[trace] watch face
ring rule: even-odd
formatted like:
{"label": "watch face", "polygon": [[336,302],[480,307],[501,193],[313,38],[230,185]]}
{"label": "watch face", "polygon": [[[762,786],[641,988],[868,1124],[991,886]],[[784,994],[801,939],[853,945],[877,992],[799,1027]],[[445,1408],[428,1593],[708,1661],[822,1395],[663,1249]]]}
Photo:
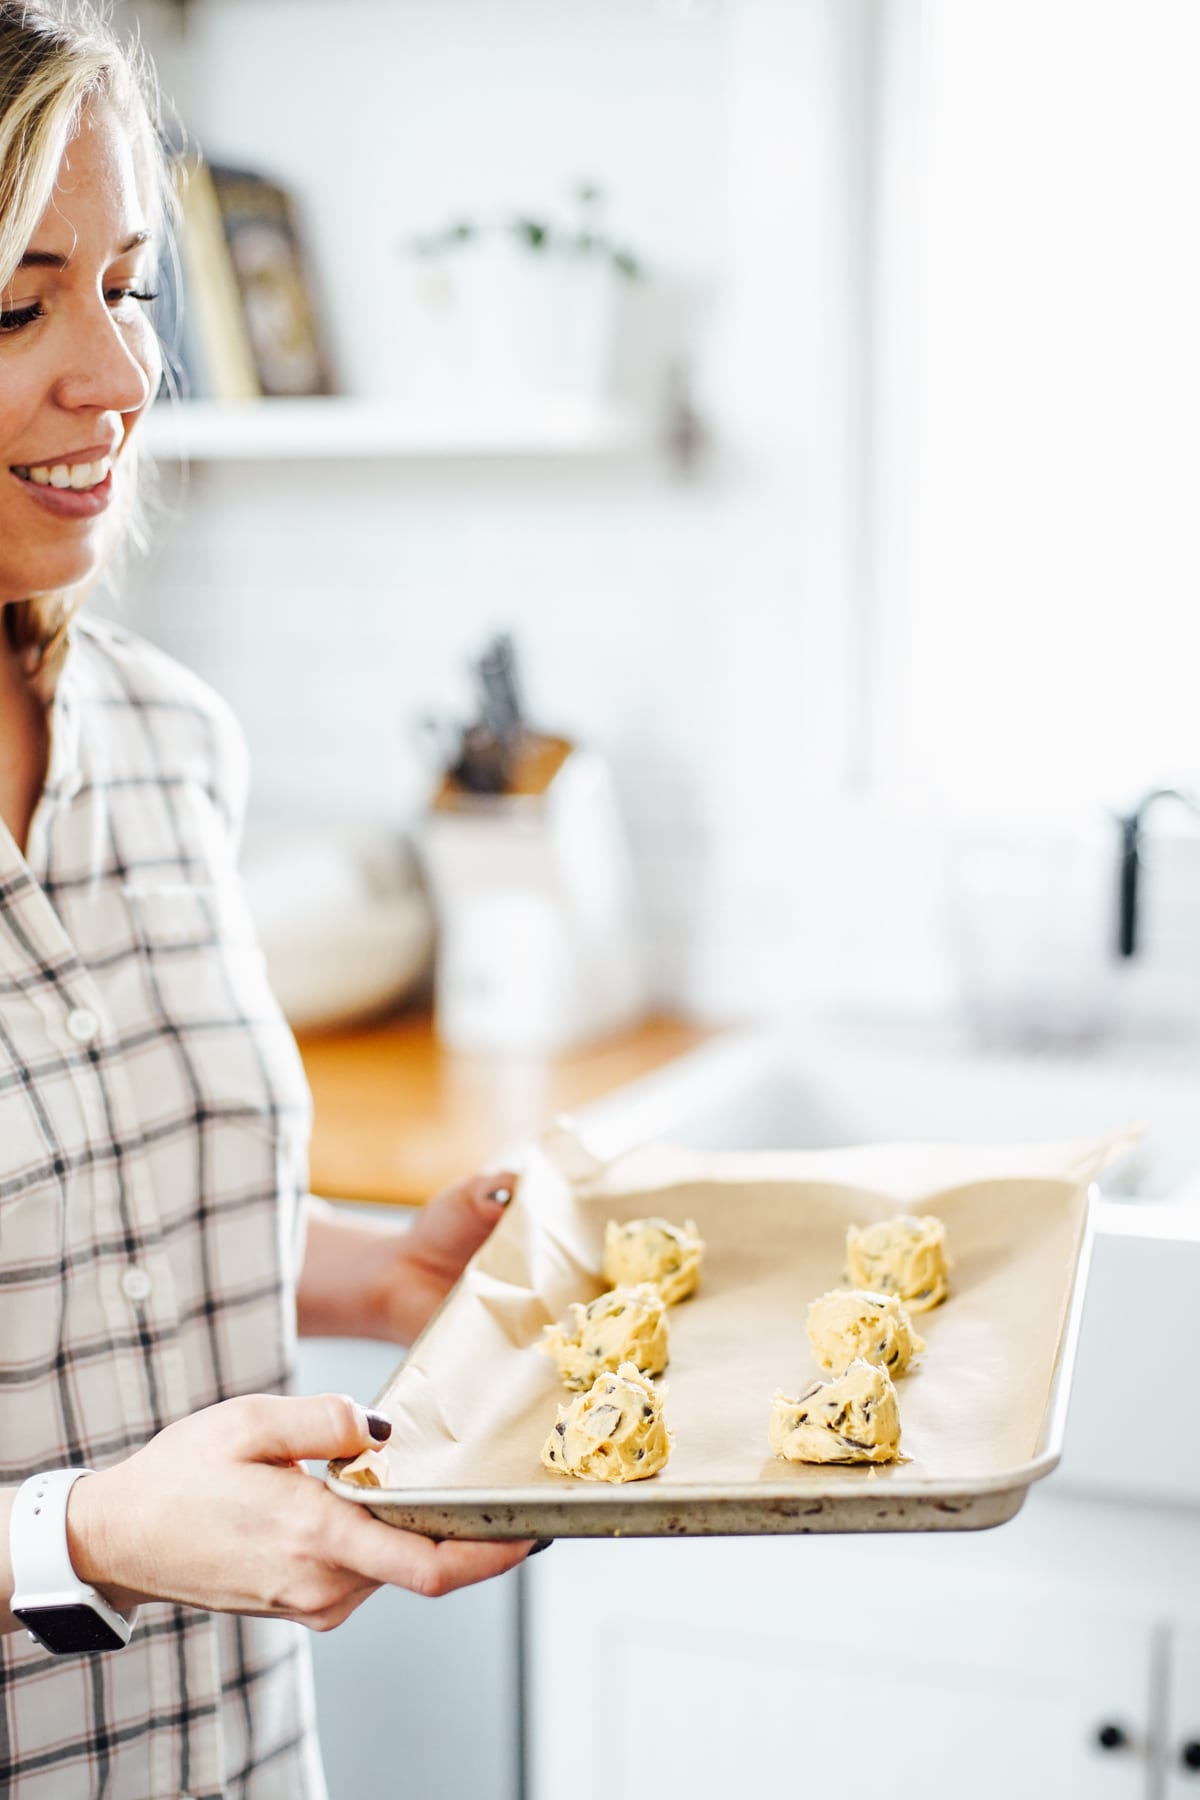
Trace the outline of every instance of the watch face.
{"label": "watch face", "polygon": [[123,1648],[126,1641],[86,1604],[14,1609],[14,1614],[46,1649],[54,1653],[91,1652]]}

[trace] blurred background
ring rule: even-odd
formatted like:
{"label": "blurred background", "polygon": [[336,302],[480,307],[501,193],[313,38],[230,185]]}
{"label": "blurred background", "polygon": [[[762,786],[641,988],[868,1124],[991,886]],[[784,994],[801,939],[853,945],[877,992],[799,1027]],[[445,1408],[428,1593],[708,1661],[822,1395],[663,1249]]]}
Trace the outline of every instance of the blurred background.
{"label": "blurred background", "polygon": [[[1121,837],[1116,820],[1152,789],[1195,779],[1195,533],[1198,253],[1189,229],[1200,129],[1190,97],[1200,29],[1193,7],[880,0],[340,0],[122,0],[156,60],[193,150],[285,190],[301,248],[329,398],[245,407],[162,407],[154,423],[165,517],[117,612],[206,675],[235,706],[251,741],[256,819],[414,830],[435,784],[427,722],[471,717],[470,662],[497,631],[511,633],[532,718],[604,757],[632,852],[653,1003],[705,1018],[816,1014],[963,1019],[984,1034],[1089,1036],[1102,1026],[1193,1034],[1200,1016],[1200,849],[1189,809],[1165,802],[1148,818],[1138,955],[1114,956]],[[573,288],[563,275],[585,228],[605,246]],[[192,366],[193,395],[222,385]]]}
{"label": "blurred background", "polygon": [[[1200,774],[1197,492],[1200,463],[1199,11],[1190,0],[322,0],[117,0],[155,57],[190,176],[162,320],[173,376],[146,426],[159,492],[153,545],[103,607],[202,673],[233,705],[248,735],[254,779],[244,867],[275,985],[300,1038],[316,1101],[313,1186],[358,1202],[410,1202],[570,1108],[641,1081],[621,1132],[737,1148],[923,1137],[1015,1141],[1151,1127],[1116,1179],[1086,1316],[1067,1458],[1018,1522],[972,1540],[626,1546],[621,1587],[607,1546],[559,1545],[527,1574],[429,1608],[387,1593],[316,1651],[331,1790],[500,1799],[626,1792],[650,1754],[640,1720],[645,1669],[678,1736],[653,1751],[661,1793],[757,1792],[779,1778],[778,1728],[804,1695],[839,1719],[861,1667],[844,1618],[875,1619],[886,1592],[914,1649],[872,1744],[904,1745],[898,1795],[1178,1796],[1200,1777],[1200,1622],[1176,1590],[1197,1549],[1200,1467],[1194,1431],[1139,1372],[1190,1365],[1200,1186]],[[565,1780],[555,1731],[568,1681],[545,1657],[545,1621],[579,1616],[580,1692],[594,1694],[619,1653],[627,1682],[611,1713],[619,1756]],[[301,1368],[306,1385],[377,1390],[395,1354],[324,1345]],[[710,1040],[731,1025],[791,1046],[761,1080]],[[363,1732],[363,1715],[389,1718],[406,1766]],[[782,1622],[771,1598],[804,1585],[805,1606]],[[825,1746],[839,1770],[859,1732]]]}

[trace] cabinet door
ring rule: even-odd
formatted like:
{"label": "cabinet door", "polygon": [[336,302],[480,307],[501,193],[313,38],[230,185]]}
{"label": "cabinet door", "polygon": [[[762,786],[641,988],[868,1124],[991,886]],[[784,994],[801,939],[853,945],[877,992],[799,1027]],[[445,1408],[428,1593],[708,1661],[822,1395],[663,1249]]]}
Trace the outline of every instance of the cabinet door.
{"label": "cabinet door", "polygon": [[734,1542],[558,1546],[530,1570],[529,1765],[531,1800],[633,1800],[648,1793],[670,1800],[785,1791],[799,1800],[833,1800],[879,1782],[898,1800],[1145,1800],[1150,1791],[1149,1700],[1153,1631],[1150,1621],[1096,1608],[1081,1591],[1057,1592],[1042,1580],[963,1580],[964,1561],[893,1539],[881,1559],[879,1542],[846,1553],[847,1542]]}
{"label": "cabinet door", "polygon": [[[390,1800],[399,1795],[435,1800],[515,1800],[519,1789],[518,1576],[510,1574],[432,1602],[400,1589],[382,1588],[334,1632],[313,1636],[312,1651],[319,1732],[330,1800]],[[401,1355],[395,1345],[312,1338],[299,1345],[297,1392],[345,1392],[368,1404],[390,1377]]]}
{"label": "cabinet door", "polygon": [[1165,1800],[1200,1800],[1200,1620],[1180,1621],[1171,1629],[1167,1670],[1167,1694],[1163,1738],[1166,1769],[1162,1792]]}

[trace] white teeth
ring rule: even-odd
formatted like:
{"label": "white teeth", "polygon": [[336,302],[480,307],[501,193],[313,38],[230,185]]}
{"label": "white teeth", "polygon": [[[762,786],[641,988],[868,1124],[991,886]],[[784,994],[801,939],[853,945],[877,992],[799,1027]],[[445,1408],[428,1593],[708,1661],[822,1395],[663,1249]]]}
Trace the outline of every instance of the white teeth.
{"label": "white teeth", "polygon": [[35,484],[77,491],[86,491],[95,487],[105,480],[111,471],[112,461],[109,456],[92,463],[68,466],[64,464],[32,466],[18,471]]}

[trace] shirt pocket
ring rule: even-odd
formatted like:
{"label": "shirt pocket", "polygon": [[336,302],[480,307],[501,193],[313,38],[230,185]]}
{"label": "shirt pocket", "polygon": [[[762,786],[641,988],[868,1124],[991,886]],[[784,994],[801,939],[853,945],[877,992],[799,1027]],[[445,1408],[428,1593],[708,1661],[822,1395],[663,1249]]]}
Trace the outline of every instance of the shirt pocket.
{"label": "shirt pocket", "polygon": [[6,1283],[19,1282],[57,1265],[67,1246],[68,1172],[73,1146],[58,1135],[58,1123],[28,1086],[20,1070],[0,1051],[0,1252],[0,1264]]}
{"label": "shirt pocket", "polygon": [[289,1142],[307,1141],[310,1107],[307,1085],[294,1040],[270,988],[264,958],[249,909],[236,877],[218,881],[129,883],[124,890],[138,949],[143,1029],[157,1039],[150,1052],[162,1075],[187,1084],[179,1102],[191,1104],[208,1119],[218,1119]]}
{"label": "shirt pocket", "polygon": [[27,1274],[59,1261],[85,1216],[89,1153],[85,1112],[72,1056],[52,1034],[46,1018],[52,1009],[45,999],[15,987],[0,998],[0,1269],[5,1283],[24,1280]]}

